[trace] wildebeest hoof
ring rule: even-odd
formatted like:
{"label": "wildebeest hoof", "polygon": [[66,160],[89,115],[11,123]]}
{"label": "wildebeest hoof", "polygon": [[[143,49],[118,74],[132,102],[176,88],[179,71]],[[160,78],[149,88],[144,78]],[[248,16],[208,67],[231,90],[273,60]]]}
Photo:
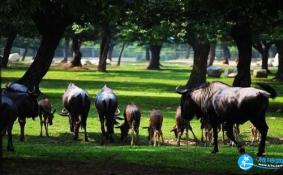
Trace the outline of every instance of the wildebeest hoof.
{"label": "wildebeest hoof", "polygon": [[244,147],[240,147],[239,149],[239,153],[243,154],[244,152],[245,154],[245,148]]}

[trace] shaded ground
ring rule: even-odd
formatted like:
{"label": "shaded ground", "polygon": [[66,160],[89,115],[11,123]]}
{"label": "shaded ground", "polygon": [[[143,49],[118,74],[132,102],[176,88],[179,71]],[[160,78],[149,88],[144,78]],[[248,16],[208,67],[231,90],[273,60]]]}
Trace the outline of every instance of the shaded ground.
{"label": "shaded ground", "polygon": [[131,164],[122,164],[118,162],[113,162],[110,160],[104,161],[102,162],[94,160],[84,161],[60,160],[54,160],[32,159],[13,159],[9,158],[4,160],[4,171],[5,175],[42,175],[49,174],[56,175],[63,174],[67,175],[88,174],[111,175],[145,175],[147,174],[152,175],[156,175],[160,174],[165,175],[178,174],[187,175],[185,174],[192,175],[210,175],[206,173],[196,172],[192,172],[188,170],[183,169],[165,168],[160,168],[150,167]]}

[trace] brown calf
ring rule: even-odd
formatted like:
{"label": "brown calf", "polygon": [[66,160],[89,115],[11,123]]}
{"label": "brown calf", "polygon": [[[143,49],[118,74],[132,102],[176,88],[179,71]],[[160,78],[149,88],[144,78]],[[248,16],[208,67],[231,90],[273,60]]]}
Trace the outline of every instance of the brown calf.
{"label": "brown calf", "polygon": [[188,145],[188,130],[190,130],[191,131],[196,142],[198,142],[198,140],[193,131],[189,121],[182,118],[181,115],[181,111],[180,106],[179,106],[176,111],[175,119],[176,123],[172,130],[170,131],[174,132],[175,136],[177,140],[177,146],[180,146],[180,140],[182,135],[185,130],[186,134],[186,139]]}
{"label": "brown calf", "polygon": [[125,109],[124,114],[124,123],[120,126],[119,126],[115,128],[120,128],[121,132],[121,141],[126,141],[128,134],[130,128],[131,131],[131,145],[137,144],[138,142],[139,127],[140,123],[141,113],[138,107],[134,104],[128,104]]}
{"label": "brown calf", "polygon": [[44,124],[46,135],[47,136],[49,136],[48,131],[48,125],[52,125],[53,123],[54,114],[56,110],[54,109],[52,112],[52,108],[49,100],[46,96],[45,98],[41,100],[38,102],[39,108],[39,115],[41,128],[40,132],[40,136],[42,136],[42,130],[43,124]]}
{"label": "brown calf", "polygon": [[163,134],[161,129],[162,127],[163,120],[163,116],[160,110],[154,109],[153,109],[150,114],[149,119],[149,124],[148,131],[149,135],[148,136],[149,144],[154,144],[154,146],[158,145],[159,147],[160,143],[160,136],[161,138],[162,145],[164,143]]}

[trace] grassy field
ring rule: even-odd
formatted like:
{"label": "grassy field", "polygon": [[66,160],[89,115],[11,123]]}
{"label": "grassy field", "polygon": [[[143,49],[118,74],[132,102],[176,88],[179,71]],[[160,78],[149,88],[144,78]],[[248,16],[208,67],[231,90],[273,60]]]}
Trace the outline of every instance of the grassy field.
{"label": "grassy field", "polygon": [[[82,88],[87,90],[93,100],[88,118],[87,125],[90,141],[84,142],[82,133],[80,133],[80,141],[73,141],[69,128],[68,118],[55,114],[54,123],[49,129],[49,137],[39,137],[40,126],[38,118],[34,120],[28,118],[26,126],[26,142],[19,142],[19,124],[15,123],[13,131],[16,153],[10,153],[4,150],[4,171],[8,174],[81,174],[85,173],[94,174],[195,174],[201,173],[206,174],[245,174],[242,170],[238,169],[237,162],[239,155],[236,148],[221,144],[220,139],[220,152],[216,154],[210,154],[212,148],[193,144],[176,147],[173,135],[170,131],[174,124],[174,118],[175,110],[179,103],[180,96],[174,91],[176,86],[185,84],[190,72],[188,66],[164,63],[162,71],[147,71],[144,64],[130,64],[119,67],[111,66],[108,73],[98,73],[91,67],[87,70],[63,70],[54,65],[44,78],[40,85],[40,90],[49,97],[53,105],[59,112],[62,108],[62,95],[69,82],[73,82]],[[119,142],[119,130],[115,129],[115,144],[100,146],[100,123],[94,105],[95,95],[106,82],[118,96],[119,108],[123,110],[127,103],[133,102],[139,106],[142,111],[141,127],[148,125],[148,115],[151,109],[158,108],[164,113],[163,131],[166,144],[159,147],[148,146],[146,138],[147,134],[146,130],[140,129],[141,145],[132,147]],[[269,79],[253,79],[253,83],[261,81],[273,85],[279,95],[275,100],[270,100],[271,105],[267,117],[269,130],[266,150],[268,157],[276,157],[283,158],[283,116],[282,112],[283,98],[283,84]],[[251,145],[250,124],[248,122],[241,126],[241,140],[246,143],[246,151],[256,159],[257,145]],[[23,66],[2,70],[2,87],[8,82],[13,81],[21,77],[27,68]],[[194,119],[191,123],[198,138],[200,138],[200,122]],[[253,168],[247,174],[261,173],[269,173],[273,171]],[[224,78],[214,79],[208,78],[208,81],[218,80],[231,84],[233,80]],[[4,148],[8,140],[4,137]]]}

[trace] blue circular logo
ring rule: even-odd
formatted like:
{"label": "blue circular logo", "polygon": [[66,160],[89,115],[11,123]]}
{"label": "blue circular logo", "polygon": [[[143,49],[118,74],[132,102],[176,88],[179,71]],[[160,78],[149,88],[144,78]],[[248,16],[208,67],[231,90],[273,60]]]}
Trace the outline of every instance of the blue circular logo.
{"label": "blue circular logo", "polygon": [[246,171],[252,168],[253,166],[253,159],[249,154],[245,153],[246,154],[242,154],[239,158],[238,161],[238,165],[241,169]]}

